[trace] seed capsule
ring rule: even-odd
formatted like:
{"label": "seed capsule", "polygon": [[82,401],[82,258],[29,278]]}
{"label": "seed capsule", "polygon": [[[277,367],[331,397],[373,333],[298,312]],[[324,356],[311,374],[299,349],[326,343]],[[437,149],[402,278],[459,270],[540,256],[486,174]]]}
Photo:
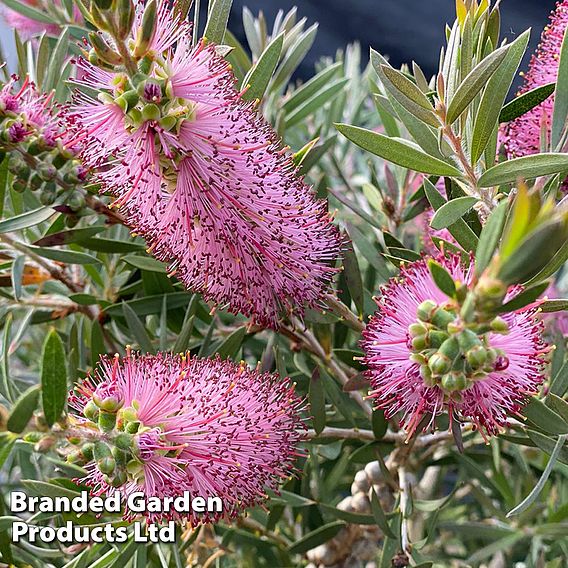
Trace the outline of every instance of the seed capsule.
{"label": "seed capsule", "polygon": [[112,457],[107,457],[97,461],[97,466],[101,473],[109,475],[113,473],[116,467],[116,460]]}

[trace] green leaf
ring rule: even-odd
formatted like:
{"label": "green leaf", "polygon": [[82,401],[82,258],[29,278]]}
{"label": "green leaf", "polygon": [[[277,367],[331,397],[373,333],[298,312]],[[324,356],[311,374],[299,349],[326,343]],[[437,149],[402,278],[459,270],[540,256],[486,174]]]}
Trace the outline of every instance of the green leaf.
{"label": "green leaf", "polygon": [[325,428],[326,421],[325,402],[325,392],[323,386],[322,379],[318,367],[316,367],[311,377],[309,387],[309,394],[310,412],[314,429],[317,435]]}
{"label": "green leaf", "polygon": [[455,297],[456,292],[456,288],[454,280],[447,270],[431,258],[428,262],[428,267],[435,283],[438,288],[450,298]]}
{"label": "green leaf", "polygon": [[19,215],[0,221],[0,234],[19,230],[37,225],[48,219],[57,213],[57,212],[50,208],[46,207],[42,207],[37,209],[23,213]]}
{"label": "green leaf", "polygon": [[36,21],[44,23],[53,24],[52,18],[46,13],[33,7],[18,0],[2,0],[3,3],[9,8],[21,14],[26,17]]}
{"label": "green leaf", "polygon": [[568,310],[568,299],[555,299],[553,300],[547,300],[540,304],[540,308],[541,312],[546,313],[552,313],[560,311],[564,311]]}
{"label": "green leaf", "polygon": [[38,247],[31,245],[25,245],[29,250],[41,257],[67,264],[77,264],[81,265],[100,264],[100,261],[94,256],[84,253],[75,251]]}
{"label": "green leaf", "polygon": [[4,433],[0,433],[0,470],[1,470],[9,456],[14,445],[18,438],[12,434],[7,432],[2,432]]}
{"label": "green leaf", "polygon": [[132,266],[139,269],[151,272],[167,273],[167,268],[165,264],[151,257],[145,256],[129,255],[122,258],[123,261]]}
{"label": "green leaf", "polygon": [[511,300],[500,307],[498,311],[500,313],[506,313],[516,311],[532,303],[543,294],[549,285],[548,281],[525,289]]}
{"label": "green leaf", "polygon": [[41,369],[41,380],[42,402],[43,410],[47,424],[51,426],[58,420],[65,407],[67,395],[67,370],[65,354],[63,342],[54,328],[48,334],[43,346]]}
{"label": "green leaf", "polygon": [[502,202],[496,207],[487,220],[480,235],[479,240],[475,254],[475,266],[477,275],[481,275],[492,259],[501,237],[505,223],[508,207],[507,202]]}
{"label": "green leaf", "polygon": [[556,83],[549,83],[531,90],[518,96],[503,107],[499,116],[499,123],[509,122],[525,114],[546,100],[555,92]]}
{"label": "green leaf", "polygon": [[[425,95],[410,81],[399,72],[388,65],[381,65],[380,68],[379,76],[386,89],[397,102],[413,116],[422,122],[435,128],[439,126],[440,122],[433,112],[432,106]],[[428,106],[425,109],[424,104],[418,103],[408,96],[412,89],[411,84],[415,89],[414,93],[418,92],[421,96],[421,100],[426,102]],[[402,92],[403,88],[407,92]]]}
{"label": "green leaf", "polygon": [[[155,353],[155,349],[143,323],[142,322],[131,307],[126,302],[122,302],[122,308],[129,330],[133,335],[137,342],[143,352],[151,353]],[[164,296],[165,299],[168,296]]]}
{"label": "green leaf", "polygon": [[107,238],[88,238],[80,242],[81,246],[90,250],[98,252],[102,252],[111,254],[145,251],[145,246],[140,243],[119,240]]}
{"label": "green leaf", "polygon": [[61,72],[67,53],[69,45],[69,38],[70,30],[67,26],[60,35],[53,51],[45,79],[43,86],[43,91],[48,92],[52,89],[57,87],[58,80],[61,78]]}
{"label": "green leaf", "polygon": [[[556,444],[556,440],[537,431],[528,429],[526,432],[529,437],[535,444],[539,448],[544,452],[549,455],[554,451]],[[562,447],[560,452],[558,456],[558,461],[568,465],[568,448]]]}
{"label": "green leaf", "polygon": [[477,203],[478,199],[470,196],[464,196],[448,201],[437,210],[432,219],[430,224],[433,229],[440,230],[448,227],[460,219]]}
{"label": "green leaf", "polygon": [[568,390],[568,362],[567,360],[559,370],[552,380],[549,393],[562,397],[563,397]]}
{"label": "green leaf", "polygon": [[542,475],[533,489],[523,501],[513,509],[506,514],[508,518],[521,513],[528,509],[536,500],[542,491],[552,471],[555,466],[567,436],[566,434],[559,436],[559,437],[551,454],[550,458]]}
{"label": "green leaf", "polygon": [[475,119],[471,145],[471,160],[474,165],[483,154],[498,125],[501,110],[527,47],[530,35],[529,29],[506,48],[506,57],[496,73],[490,79],[483,93]]}
{"label": "green leaf", "polygon": [[546,266],[536,275],[527,282],[527,285],[542,281],[548,278],[556,273],[565,263],[568,258],[568,240],[554,256]]}
{"label": "green leaf", "polygon": [[383,509],[379,499],[375,491],[374,486],[371,489],[371,509],[377,525],[388,538],[395,539],[396,537],[390,527],[388,523],[386,515]]}
{"label": "green leaf", "polygon": [[432,175],[443,176],[462,177],[461,172],[446,162],[428,155],[402,139],[394,139],[365,129],[344,124],[335,124],[338,131],[361,148],[379,156],[386,160],[415,171]]}
{"label": "green leaf", "polygon": [[399,71],[388,65],[385,64],[381,65],[381,70],[395,88],[413,102],[431,113],[433,109],[431,102],[418,86]]}
{"label": "green leaf", "polygon": [[219,346],[216,351],[221,359],[234,358],[237,354],[241,346],[246,335],[247,330],[246,326],[238,328],[229,335]]}
{"label": "green leaf", "polygon": [[334,99],[344,88],[349,83],[350,79],[338,79],[337,81],[333,82],[320,91],[318,94],[307,101],[300,106],[293,112],[286,116],[285,123],[286,128],[289,128],[297,124],[323,107],[328,102]]}
{"label": "green leaf", "polygon": [[566,127],[566,121],[568,117],[568,95],[567,91],[568,87],[568,30],[565,30],[562,44],[560,52],[556,92],[554,104],[553,116],[551,132],[551,146],[553,149],[557,148],[561,140]]}
{"label": "green leaf", "polygon": [[312,549],[332,539],[346,524],[344,521],[335,521],[322,526],[307,534],[288,547],[288,552],[291,554],[300,554]]}
{"label": "green leaf", "polygon": [[[459,244],[467,251],[474,251],[479,243],[476,235],[463,219],[460,219],[452,225],[448,227],[449,231]],[[442,207],[446,201],[434,185],[426,178],[423,183],[426,196],[432,207],[436,211]]]}
{"label": "green leaf", "polygon": [[373,516],[339,509],[330,505],[323,503],[318,503],[319,508],[336,518],[340,519],[351,524],[368,525],[374,525],[376,522]]}
{"label": "green leaf", "polygon": [[33,243],[34,246],[45,247],[59,246],[67,244],[80,242],[90,238],[99,233],[107,229],[105,226],[93,226],[91,227],[67,230],[62,231],[49,234],[41,238]]}
{"label": "green leaf", "polygon": [[53,482],[38,481],[31,479],[25,479],[20,482],[27,489],[29,494],[36,496],[59,497],[67,497],[71,499],[76,498],[80,493],[80,488],[78,487],[74,490],[64,487]]}
{"label": "green leaf", "polygon": [[250,86],[243,96],[243,100],[260,100],[262,99],[278,63],[281,55],[284,38],[284,34],[280,34],[266,48],[253,68],[247,74],[243,81],[243,86]]}
{"label": "green leaf", "polygon": [[526,180],[530,180],[539,177],[566,171],[568,170],[568,154],[554,153],[545,153],[521,157],[500,163],[486,171],[479,179],[479,187],[492,187],[515,182],[520,178]]}
{"label": "green leaf", "polygon": [[282,109],[287,116],[289,114],[305,102],[312,98],[324,88],[328,85],[341,68],[341,62],[338,62],[331,65],[316,75],[295,91],[291,95],[282,106]]}
{"label": "green leaf", "polygon": [[[134,311],[139,316],[161,313],[163,294],[156,295],[148,296],[140,299],[130,300],[126,302]],[[168,310],[176,309],[187,305],[192,297],[192,295],[186,292],[174,292],[167,295],[167,302]],[[113,316],[123,316],[122,302],[109,306],[104,309],[104,313]]]}
{"label": "green leaf", "polygon": [[542,402],[538,398],[532,397],[529,402],[522,410],[522,414],[530,420],[536,425],[541,428],[546,432],[557,435],[560,434],[568,434],[568,424],[556,413],[549,408]]}
{"label": "green leaf", "polygon": [[384,410],[380,409],[374,409],[372,416],[372,429],[376,439],[380,441],[386,433],[388,429],[388,421],[385,416]]}
{"label": "green leaf", "polygon": [[97,321],[93,321],[91,328],[90,346],[91,358],[91,363],[92,367],[95,367],[99,360],[99,356],[106,353],[103,331],[101,324]]}
{"label": "green leaf", "polygon": [[0,217],[2,217],[4,210],[5,199],[8,182],[10,177],[8,168],[9,160],[8,154],[7,156],[6,154],[0,163]]}
{"label": "green leaf", "polygon": [[294,43],[289,49],[287,55],[275,74],[273,81],[273,85],[275,90],[280,88],[285,85],[306,55],[312,46],[317,33],[318,24],[314,24],[304,32],[298,36]]}
{"label": "green leaf", "polygon": [[477,95],[487,84],[490,78],[495,72],[504,59],[510,46],[496,50],[478,64],[468,75],[462,82],[451,99],[448,107],[446,120],[449,125],[456,121]]}
{"label": "green leaf", "polygon": [[15,433],[22,433],[28,424],[38,406],[40,391],[39,385],[34,385],[25,391],[18,399],[15,403],[10,413],[7,423],[8,430]]}
{"label": "green leaf", "polygon": [[361,273],[357,257],[354,250],[351,240],[349,239],[348,243],[345,245],[343,253],[343,262],[345,281],[346,281],[349,293],[357,309],[360,316],[363,314],[364,308],[364,291]]}
{"label": "green leaf", "polygon": [[194,316],[198,301],[198,296],[194,295],[189,303],[186,311],[182,328],[177,338],[173,348],[173,353],[181,353],[186,351],[193,331]]}
{"label": "green leaf", "polygon": [[222,45],[232,5],[232,0],[212,0],[209,9],[208,18],[203,36],[209,41],[218,45]]}

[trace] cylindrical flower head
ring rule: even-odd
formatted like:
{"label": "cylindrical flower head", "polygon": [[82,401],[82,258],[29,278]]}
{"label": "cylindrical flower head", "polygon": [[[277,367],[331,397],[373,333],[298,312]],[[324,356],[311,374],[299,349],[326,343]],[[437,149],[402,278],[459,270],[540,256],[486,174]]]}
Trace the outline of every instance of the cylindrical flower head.
{"label": "cylindrical flower head", "polygon": [[[294,385],[288,380],[227,361],[168,354],[134,355],[129,352],[124,359],[103,356],[93,375],[80,385],[70,399],[70,404],[79,414],[76,420],[78,433],[97,432],[93,423],[115,426],[104,430],[104,437],[98,436],[92,460],[86,465],[89,475],[81,481],[92,487],[94,494],[112,494],[119,489],[124,500],[131,492],[142,491],[146,497],[177,497],[188,491],[192,497],[220,497],[223,503],[223,511],[214,513],[149,513],[144,515],[152,522],[168,519],[188,522],[192,525],[233,518],[244,510],[265,500],[265,489],[277,490],[281,482],[291,475],[295,458],[299,455],[297,446],[306,433],[300,414],[304,402],[294,394]],[[136,515],[127,509],[124,518],[133,519]],[[101,438],[108,448],[100,445]]]}
{"label": "cylindrical flower head", "polygon": [[[557,3],[556,9],[551,13],[549,24],[544,29],[538,49],[531,59],[528,71],[524,77],[524,83],[518,94],[522,94],[541,86],[557,81],[560,53],[563,39],[568,23],[568,0],[564,0]],[[554,94],[547,99],[520,117],[510,122],[502,128],[500,137],[508,157],[513,158],[521,157],[541,152],[541,134],[544,132],[548,138],[551,129],[554,100]]]}
{"label": "cylindrical flower head", "polygon": [[[538,387],[544,380],[543,365],[548,348],[542,340],[543,326],[533,305],[501,316],[506,325],[497,317],[498,332],[485,333],[481,340],[468,331],[460,335],[457,343],[451,321],[452,307],[448,297],[436,287],[425,258],[402,267],[400,277],[389,280],[377,301],[378,309],[363,332],[362,345],[365,353],[366,373],[372,385],[371,396],[390,419],[400,412],[401,424],[410,437],[427,414],[433,415],[427,426],[432,426],[437,415],[448,411],[451,419],[471,421],[484,436],[496,434],[505,424],[509,415],[518,411],[528,396],[536,394]],[[472,273],[461,266],[458,255],[447,258],[440,256],[435,259],[457,280],[470,286]],[[507,299],[511,299],[520,290],[512,288]],[[436,381],[436,373],[442,377]]]}
{"label": "cylindrical flower head", "polygon": [[146,239],[153,256],[170,264],[170,271],[189,289],[199,292],[208,301],[252,317],[259,324],[276,327],[282,314],[305,305],[315,306],[330,286],[341,244],[339,233],[327,212],[325,202],[318,201],[300,176],[277,135],[256,110],[254,103],[243,101],[229,64],[216,53],[215,45],[202,42],[192,47],[189,25],[176,20],[165,2],[160,2],[157,28],[148,54],[138,65],[144,72],[129,78],[124,73],[104,71],[81,59],[82,83],[101,92],[97,101],[80,94],[70,118],[87,140],[85,158],[90,165],[104,167],[100,179],[104,190],[114,195],[133,231]]}

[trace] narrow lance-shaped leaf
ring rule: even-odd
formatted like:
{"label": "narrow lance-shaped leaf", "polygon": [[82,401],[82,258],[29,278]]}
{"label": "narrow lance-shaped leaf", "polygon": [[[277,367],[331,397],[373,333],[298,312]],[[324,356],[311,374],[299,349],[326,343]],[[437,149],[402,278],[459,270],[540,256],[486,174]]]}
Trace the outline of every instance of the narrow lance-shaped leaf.
{"label": "narrow lance-shaped leaf", "polygon": [[556,83],[548,83],[522,94],[515,98],[503,107],[499,116],[499,122],[502,123],[511,121],[525,114],[546,100],[555,92]]}
{"label": "narrow lance-shaped leaf", "polygon": [[432,175],[462,177],[461,173],[458,169],[439,159],[428,155],[404,140],[391,138],[365,129],[344,124],[336,124],[336,128],[347,138],[362,148],[375,154],[391,162],[415,171]]}
{"label": "narrow lance-shaped leaf", "polygon": [[520,178],[526,180],[534,179],[538,177],[568,171],[568,154],[556,153],[546,153],[542,154],[537,154],[514,159],[501,163],[489,169],[479,178],[479,187],[491,187],[514,182]]}
{"label": "narrow lance-shaped leaf", "polygon": [[63,343],[55,329],[52,329],[47,336],[43,346],[41,370],[41,381],[42,403],[45,419],[48,425],[52,426],[59,418],[64,409],[67,395],[67,370],[66,361]]}
{"label": "narrow lance-shaped leaf", "polygon": [[243,86],[248,87],[247,91],[243,95],[243,100],[251,100],[262,99],[280,59],[284,37],[282,33],[270,43],[262,54],[256,64],[249,72],[243,80]]}
{"label": "narrow lance-shaped leaf", "polygon": [[208,18],[203,36],[208,40],[219,45],[222,44],[227,26],[232,4],[232,0],[214,0],[210,3]]}
{"label": "narrow lance-shaped leaf", "polygon": [[502,234],[505,222],[508,205],[506,202],[502,202],[496,207],[487,220],[480,235],[475,257],[475,264],[476,272],[479,276],[489,264],[494,254]]}
{"label": "narrow lance-shaped leaf", "polygon": [[26,427],[38,405],[40,392],[40,388],[38,385],[34,385],[24,392],[15,403],[8,418],[7,427],[10,432],[18,433],[22,433]]}
{"label": "narrow lance-shaped leaf", "polygon": [[530,36],[530,30],[527,30],[507,48],[505,59],[490,79],[483,93],[476,116],[475,120],[471,146],[471,158],[473,165],[479,160],[491,139],[498,124],[500,112],[511,86],[527,47]]}
{"label": "narrow lance-shaped leaf", "polygon": [[318,434],[325,428],[326,421],[325,404],[325,392],[323,386],[322,378],[318,367],[316,367],[313,372],[310,380],[309,393],[310,412],[312,416],[312,421],[315,432]]}
{"label": "narrow lance-shaped leaf", "polygon": [[451,225],[461,218],[477,203],[478,199],[470,196],[462,196],[447,202],[435,212],[430,224],[433,229],[440,230]]}
{"label": "narrow lance-shaped leaf", "polygon": [[551,133],[551,148],[556,149],[561,139],[566,127],[566,122],[568,115],[568,28],[565,32],[560,52],[560,57],[554,106]]}
{"label": "narrow lance-shaped leaf", "polygon": [[454,297],[456,293],[456,288],[454,280],[447,270],[434,260],[430,259],[428,263],[428,267],[435,283],[440,290],[449,297]]}
{"label": "narrow lance-shaped leaf", "polygon": [[462,114],[477,95],[487,83],[489,79],[501,64],[507,52],[508,46],[495,51],[477,65],[463,81],[456,91],[449,104],[446,117],[448,124],[452,124]]}

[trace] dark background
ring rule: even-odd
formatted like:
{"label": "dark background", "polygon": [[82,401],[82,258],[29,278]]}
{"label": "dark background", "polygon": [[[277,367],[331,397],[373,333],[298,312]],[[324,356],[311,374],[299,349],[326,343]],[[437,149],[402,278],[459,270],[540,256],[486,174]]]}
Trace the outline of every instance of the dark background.
{"label": "dark background", "polygon": [[[444,25],[455,20],[455,0],[234,0],[230,24],[231,29],[243,42],[242,9],[245,4],[255,16],[262,10],[270,27],[278,10],[283,8],[286,12],[294,6],[298,7],[298,17],[308,17],[308,25],[319,21],[319,28],[315,44],[298,72],[298,77],[307,78],[312,75],[315,61],[323,55],[333,56],[338,48],[342,48],[349,42],[360,41],[363,51],[363,63],[368,62],[368,51],[370,46],[382,53],[390,56],[390,60],[395,67],[413,60],[419,63],[428,76],[433,74],[437,68],[440,49],[444,40]],[[548,20],[549,13],[555,6],[555,0],[502,0],[501,6],[502,24],[502,34],[512,38],[532,26],[531,44],[523,68],[538,43],[542,31]]]}

